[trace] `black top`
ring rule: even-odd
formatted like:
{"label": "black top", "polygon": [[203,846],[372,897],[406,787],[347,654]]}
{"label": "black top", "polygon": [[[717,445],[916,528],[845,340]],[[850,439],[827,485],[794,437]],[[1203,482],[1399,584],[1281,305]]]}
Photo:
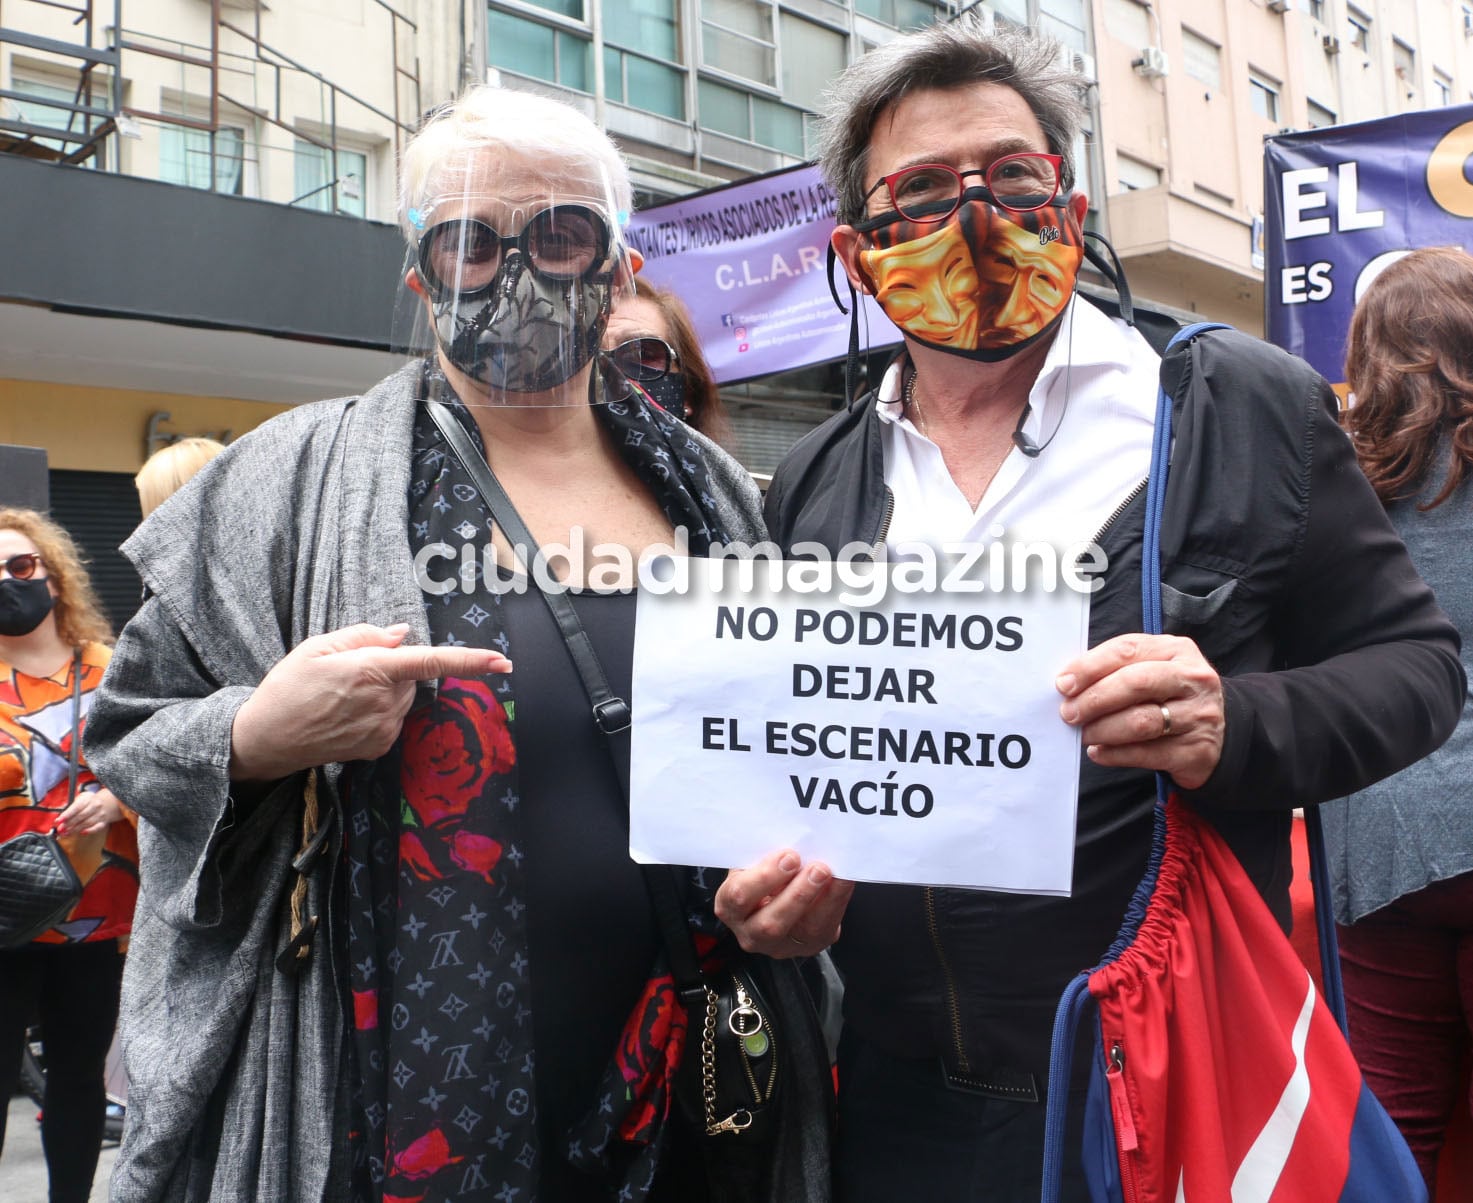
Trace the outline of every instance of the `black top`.
{"label": "black top", "polygon": [[[535,591],[503,598],[503,611],[517,660],[517,739],[523,807],[522,826],[529,862],[536,867],[527,882],[539,1135],[543,1152],[541,1199],[552,1201],[607,1198],[561,1156],[569,1129],[596,1103],[598,1082],[655,961],[658,939],[642,874],[628,855],[628,824],[624,800],[611,766],[608,742],[593,722],[586,694],[544,600]],[[629,698],[634,632],[635,595],[576,592],[571,598],[616,695]]]}

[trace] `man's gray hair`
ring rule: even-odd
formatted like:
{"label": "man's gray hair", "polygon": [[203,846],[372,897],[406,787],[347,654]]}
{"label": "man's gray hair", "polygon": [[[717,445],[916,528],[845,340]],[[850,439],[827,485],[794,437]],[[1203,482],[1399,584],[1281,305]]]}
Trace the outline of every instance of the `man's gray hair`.
{"label": "man's gray hair", "polygon": [[1074,146],[1083,122],[1086,79],[1069,67],[1057,43],[1044,37],[1011,31],[986,35],[976,23],[965,20],[952,23],[937,23],[875,48],[841,74],[829,90],[821,131],[819,161],[828,184],[838,196],[838,222],[851,223],[863,216],[869,144],[875,122],[884,111],[910,93],[932,89],[952,89],[986,81],[1009,87],[1021,96],[1038,119],[1052,152],[1062,157],[1061,184],[1065,193],[1074,186]]}

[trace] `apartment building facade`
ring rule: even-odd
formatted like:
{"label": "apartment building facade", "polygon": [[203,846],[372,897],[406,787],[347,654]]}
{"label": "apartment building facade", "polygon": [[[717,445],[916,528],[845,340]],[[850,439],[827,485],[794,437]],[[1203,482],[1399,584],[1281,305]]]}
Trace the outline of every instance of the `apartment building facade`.
{"label": "apartment building facade", "polygon": [[[1089,128],[1076,153],[1094,227],[1113,239],[1139,297],[1260,330],[1263,290],[1251,240],[1261,203],[1261,139],[1265,133],[1468,99],[1473,83],[1473,0],[947,0],[187,0],[7,0],[0,14],[0,192],[23,218],[0,229],[0,441],[48,448],[60,513],[115,519],[94,541],[114,545],[132,519],[130,477],[151,449],[180,434],[238,435],[289,404],[359,390],[393,366],[393,308],[405,252],[393,223],[395,154],[427,111],[475,80],[554,93],[604,124],[630,158],[641,206],[808,159],[824,90],[849,62],[904,30],[966,14],[989,25],[1034,27],[1052,36],[1091,80]],[[827,364],[725,390],[749,467],[768,470],[789,443],[842,402],[838,368]]]}
{"label": "apartment building facade", "polygon": [[1430,106],[1466,103],[1473,95],[1473,2],[1466,0],[1096,0],[1093,13],[1100,114],[1099,157],[1104,167],[1107,228],[1138,294],[1260,334],[1263,328],[1262,261],[1254,242],[1262,212],[1262,138],[1277,132],[1353,122]]}

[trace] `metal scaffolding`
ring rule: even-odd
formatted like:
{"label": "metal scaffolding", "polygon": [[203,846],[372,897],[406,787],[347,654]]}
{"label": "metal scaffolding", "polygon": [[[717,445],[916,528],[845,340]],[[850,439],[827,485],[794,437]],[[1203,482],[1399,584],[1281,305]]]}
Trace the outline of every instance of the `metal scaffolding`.
{"label": "metal scaffolding", "polygon": [[[338,189],[339,105],[354,105],[392,125],[396,153],[420,120],[420,85],[416,47],[417,25],[385,0],[369,0],[389,18],[393,84],[393,112],[378,107],[263,40],[261,5],[256,5],[248,27],[237,22],[246,18],[224,14],[222,0],[210,0],[210,32],[208,45],[192,45],[123,24],[123,0],[8,0],[0,0],[0,41],[71,63],[78,83],[71,101],[44,98],[12,88],[0,90],[0,98],[43,107],[65,116],[65,125],[42,125],[0,112],[0,151],[73,164],[88,163],[104,170],[119,170],[120,154],[107,148],[131,119],[193,129],[209,135],[211,175],[214,179],[222,102],[234,104],[328,153],[332,189]],[[133,107],[123,103],[127,61],[131,55],[153,55],[208,74],[208,117],[200,118]],[[288,121],[282,105],[283,80],[290,75],[313,80],[326,92],[326,136],[310,133]],[[5,26],[5,10],[25,3],[70,13],[79,36],[74,42],[40,36]],[[270,79],[269,105],[263,106],[254,94],[249,104],[229,95],[225,77],[245,69],[257,84],[263,74]],[[112,11],[99,48],[96,10],[100,7]]]}

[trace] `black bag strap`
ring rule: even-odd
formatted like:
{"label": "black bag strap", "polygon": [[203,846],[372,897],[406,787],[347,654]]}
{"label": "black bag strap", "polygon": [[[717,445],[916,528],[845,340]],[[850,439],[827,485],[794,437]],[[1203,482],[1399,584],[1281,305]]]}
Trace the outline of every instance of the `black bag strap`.
{"label": "black bag strap", "polygon": [[72,663],[72,738],[69,757],[68,807],[75,801],[80,771],[81,711],[83,653],[81,648],[76,648]]}
{"label": "black bag strap", "polygon": [[[538,589],[562,636],[571,659],[591,703],[593,720],[608,741],[618,781],[627,807],[629,802],[628,754],[631,713],[629,703],[612,692],[598,656],[566,592]],[[503,530],[523,571],[531,572],[522,556],[535,553],[539,547],[501,485],[455,415],[441,401],[425,401],[430,416],[482,496],[496,525]],[[678,993],[688,1002],[705,999],[705,986],[672,866],[648,865],[641,867]]]}

